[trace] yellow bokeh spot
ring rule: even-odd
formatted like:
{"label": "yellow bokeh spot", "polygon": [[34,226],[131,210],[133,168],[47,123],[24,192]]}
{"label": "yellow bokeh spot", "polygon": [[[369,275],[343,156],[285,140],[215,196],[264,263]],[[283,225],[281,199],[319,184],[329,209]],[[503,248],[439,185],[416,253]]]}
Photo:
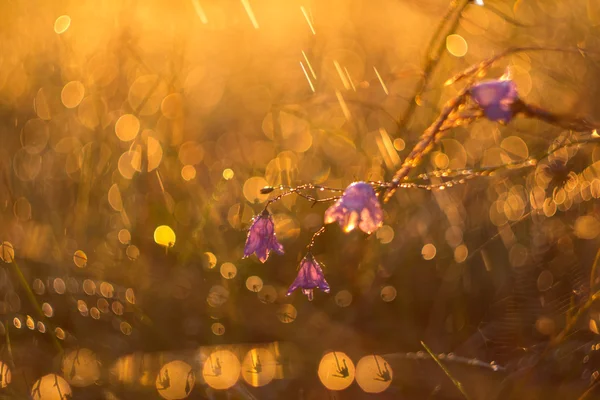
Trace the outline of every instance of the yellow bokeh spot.
{"label": "yellow bokeh spot", "polygon": [[430,260],[434,258],[436,254],[436,248],[433,244],[429,243],[423,246],[422,251],[422,255],[425,260]]}
{"label": "yellow bokeh spot", "polygon": [[469,253],[468,254],[468,249],[466,245],[464,244],[460,244],[454,251],[454,258],[456,262],[460,263],[464,262],[467,258]]}
{"label": "yellow bokeh spot", "polygon": [[465,39],[461,35],[455,34],[451,34],[446,39],[446,47],[448,51],[453,55],[457,57],[463,57],[467,53],[468,49],[468,45]]}
{"label": "yellow bokeh spot", "polygon": [[138,259],[140,254],[140,251],[138,247],[134,245],[129,245],[126,249],[126,254],[129,259],[133,261],[134,261]]}
{"label": "yellow bokeh spot", "polygon": [[386,286],[381,289],[381,300],[385,301],[387,303],[394,300],[398,294],[398,292],[395,287],[391,286]]}
{"label": "yellow bokeh spot", "polygon": [[236,276],[237,272],[237,268],[233,263],[229,262],[226,262],[221,265],[220,272],[222,276],[226,279],[232,279]]}
{"label": "yellow bokeh spot", "polygon": [[234,172],[232,169],[228,168],[223,171],[223,177],[225,180],[229,180],[233,178],[234,176]]}
{"label": "yellow bokeh spot", "polygon": [[118,233],[118,237],[119,241],[123,244],[129,244],[129,243],[131,240],[131,233],[126,229],[121,229]]}
{"label": "yellow bokeh spot", "polygon": [[367,393],[379,393],[383,392],[391,385],[393,378],[393,371],[387,362],[383,357],[376,355],[368,355],[360,359],[356,366],[356,380],[361,389]]}
{"label": "yellow bokeh spot", "polygon": [[58,375],[53,374],[49,374],[40,378],[38,381],[34,382],[31,391],[31,398],[34,400],[55,399],[59,400],[68,399],[72,397],[72,391],[70,386],[65,379]]}
{"label": "yellow bokeh spot", "polygon": [[187,397],[194,386],[196,381],[195,374],[191,366],[187,363],[179,360],[175,360],[165,364],[162,367],[156,378],[155,385],[160,396],[168,400],[172,400],[183,399]]}
{"label": "yellow bokeh spot", "polygon": [[254,348],[247,353],[242,362],[241,374],[243,378],[250,386],[257,387],[261,387],[267,385],[275,378],[276,370],[278,365],[274,356],[267,348]]}
{"label": "yellow bokeh spot", "polygon": [[291,304],[282,304],[278,309],[276,313],[277,316],[281,323],[290,323],[294,321],[297,317],[297,309]]}
{"label": "yellow bokeh spot", "polygon": [[184,102],[182,95],[178,93],[173,93],[168,95],[162,100],[161,105],[161,111],[164,116],[169,119],[175,119],[183,116]]}
{"label": "yellow bokeh spot", "polygon": [[179,149],[178,156],[181,163],[185,165],[195,165],[201,162],[204,157],[204,152],[203,147],[199,144],[193,141],[189,141],[182,144]]}
{"label": "yellow bokeh spot", "polygon": [[30,330],[34,330],[35,328],[35,323],[32,317],[28,315],[27,316],[26,321],[26,325]]}
{"label": "yellow bokeh spot", "polygon": [[229,389],[231,387],[238,381],[241,371],[241,366],[238,358],[233,352],[226,350],[219,350],[210,354],[204,362],[202,373],[204,379],[207,385],[214,389],[221,390]]}
{"label": "yellow bokeh spot", "polygon": [[155,229],[154,235],[154,239],[156,243],[162,246],[166,247],[170,247],[174,246],[176,239],[175,233],[172,228],[166,225],[161,225]]}
{"label": "yellow bokeh spot", "polygon": [[120,324],[120,329],[123,334],[128,336],[131,335],[132,331],[132,327],[128,322],[122,321]]}
{"label": "yellow bokeh spot", "polygon": [[186,165],[182,168],[181,173],[182,177],[185,181],[189,181],[195,178],[196,176],[196,170],[194,166],[192,165]]}
{"label": "yellow bokeh spot", "polygon": [[77,81],[71,81],[64,86],[61,92],[61,100],[63,104],[66,108],[74,108],[78,106],[81,102],[85,94],[85,87],[81,82]]}
{"label": "yellow bokeh spot", "polygon": [[12,374],[10,369],[8,365],[2,362],[0,362],[0,389],[6,388],[10,383],[12,379]]}
{"label": "yellow bokeh spot", "polygon": [[400,138],[396,138],[393,142],[393,144],[394,148],[398,151],[401,151],[405,149],[406,145],[406,144],[404,140]]}
{"label": "yellow bokeh spot", "polygon": [[117,184],[113,184],[109,190],[108,193],[108,201],[111,206],[115,211],[119,211],[119,212],[123,210],[123,204],[122,199],[119,188]]}
{"label": "yellow bokeh spot", "polygon": [[263,287],[263,282],[261,278],[257,276],[250,276],[246,281],[246,286],[248,290],[257,293],[261,291]]}
{"label": "yellow bokeh spot", "polygon": [[101,372],[99,362],[95,353],[89,349],[85,348],[80,348],[75,350],[72,350],[65,355],[62,360],[62,364],[61,368],[63,375],[72,386],[79,387],[86,387],[91,385],[100,379]]}
{"label": "yellow bokeh spot", "polygon": [[137,135],[139,131],[140,127],[140,121],[135,115],[131,114],[123,114],[117,121],[115,125],[115,132],[118,138],[123,141],[130,141],[134,139]]}
{"label": "yellow bokeh spot", "polygon": [[73,260],[76,266],[80,268],[84,268],[87,264],[87,257],[86,253],[81,250],[78,250],[74,252]]}
{"label": "yellow bokeh spot", "polygon": [[343,390],[350,386],[354,380],[355,376],[355,367],[351,359],[344,352],[329,352],[322,358],[318,368],[318,375],[320,380],[325,387],[330,390]]}
{"label": "yellow bokeh spot", "polygon": [[71,22],[71,18],[67,15],[63,15],[58,17],[55,21],[54,25],[54,29],[55,33],[60,34],[61,34],[67,31],[70,26]]}
{"label": "yellow bokeh spot", "polygon": [[0,259],[6,263],[11,263],[13,260],[15,256],[14,248],[12,244],[12,243],[5,241],[0,244]]}
{"label": "yellow bokeh spot", "polygon": [[269,184],[265,179],[261,177],[256,176],[250,178],[244,183],[243,188],[243,192],[244,196],[249,202],[254,203],[258,203],[266,201],[268,198],[268,194],[261,194],[260,190]]}
{"label": "yellow bokeh spot", "polygon": [[211,252],[207,252],[203,253],[203,265],[205,269],[211,269],[215,267],[217,263],[217,259],[215,255]]}
{"label": "yellow bokeh spot", "polygon": [[62,328],[58,327],[56,328],[55,329],[55,334],[58,339],[63,340],[66,338],[66,334],[64,330]]}
{"label": "yellow bokeh spot", "polygon": [[214,335],[219,336],[223,335],[225,332],[225,328],[223,324],[216,322],[211,325],[211,330]]}

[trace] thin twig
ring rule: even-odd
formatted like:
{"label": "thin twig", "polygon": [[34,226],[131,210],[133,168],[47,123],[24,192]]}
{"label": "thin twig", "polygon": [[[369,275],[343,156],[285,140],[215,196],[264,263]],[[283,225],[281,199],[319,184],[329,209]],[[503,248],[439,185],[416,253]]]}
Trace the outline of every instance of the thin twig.
{"label": "thin twig", "polygon": [[429,354],[455,386],[458,389],[465,399],[469,400],[470,398],[466,392],[461,382],[454,378],[450,372],[441,362],[423,341],[421,341],[421,344]]}
{"label": "thin twig", "polygon": [[[417,87],[414,94],[410,100],[408,106],[398,121],[398,134],[401,134],[409,121],[416,108],[417,103],[427,86],[431,77],[437,66],[441,58],[442,53],[445,48],[444,43],[440,38],[448,21],[451,21],[451,27],[444,32],[449,34],[454,32],[458,26],[462,12],[469,4],[472,0],[461,0],[460,3],[455,0],[453,0],[443,18],[438,25],[436,30],[430,40],[425,55],[425,65],[422,78],[418,82]],[[454,19],[450,19],[454,14]]]}
{"label": "thin twig", "polygon": [[596,381],[577,399],[579,400],[583,400],[588,399],[591,393],[599,386],[600,386],[600,379],[596,379]]}
{"label": "thin twig", "polygon": [[413,168],[419,165],[425,155],[429,153],[436,142],[438,142],[445,132],[441,129],[452,113],[464,102],[468,92],[468,87],[461,89],[458,95],[447,102],[442,111],[442,112],[430,127],[424,132],[419,141],[414,147],[410,154],[406,158],[399,170],[395,173],[390,186],[384,197],[384,204],[389,201],[402,181],[406,178]]}
{"label": "thin twig", "polygon": [[309,244],[308,244],[306,248],[307,252],[311,252],[310,251],[314,245],[317,237],[321,235],[325,230],[325,226],[322,226],[321,228],[314,233]]}
{"label": "thin twig", "polygon": [[578,48],[572,49],[553,47],[529,46],[525,46],[523,47],[517,47],[508,49],[477,64],[471,66],[446,81],[444,85],[447,86],[455,83],[467,77],[471,77],[488,68],[496,62],[507,56],[523,52],[541,51],[554,52],[559,52],[580,54],[584,53],[589,54],[594,54],[592,53]]}

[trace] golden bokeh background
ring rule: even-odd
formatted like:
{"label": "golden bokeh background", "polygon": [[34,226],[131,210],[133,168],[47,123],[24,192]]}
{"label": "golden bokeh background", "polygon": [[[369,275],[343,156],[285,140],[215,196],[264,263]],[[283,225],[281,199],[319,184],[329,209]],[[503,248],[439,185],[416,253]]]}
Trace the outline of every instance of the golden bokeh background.
{"label": "golden bokeh background", "polygon": [[[310,237],[322,224],[325,206],[292,195],[271,206],[276,232],[287,253],[260,265],[255,258],[242,259],[246,228],[272,194],[261,194],[262,187],[311,183],[340,189],[357,180],[389,180],[419,137],[459,88],[443,84],[453,74],[513,46],[540,46],[580,49],[580,53],[524,52],[507,57],[488,73],[497,78],[509,67],[522,99],[557,113],[584,115],[600,121],[600,7],[595,0],[486,0],[483,6],[467,0],[290,0],[145,0],[69,1],[9,2],[0,3],[0,261],[0,392],[42,399],[85,398],[205,398],[224,390],[244,398],[306,394],[307,398],[324,398],[327,388],[356,399],[368,393],[427,397],[438,384],[427,377],[439,368],[432,362],[421,362],[422,375],[408,374],[404,364],[394,364],[386,354],[421,350],[421,339],[438,352],[455,352],[487,362],[513,362],[522,350],[556,336],[564,326],[570,298],[590,292],[584,283],[600,238],[600,145],[564,148],[542,158],[556,140],[575,140],[568,132],[534,119],[517,119],[506,127],[486,121],[452,130],[425,159],[418,172],[432,174],[432,187],[444,182],[433,170],[479,170],[536,158],[537,162],[469,180],[466,184],[432,190],[404,189],[385,208],[385,223],[374,235],[344,234],[332,224],[313,249],[333,290],[330,294],[317,293],[312,304],[299,294],[285,296]],[[352,380],[341,381],[318,363],[339,354],[352,366]],[[470,393],[487,393],[501,380],[469,379]],[[596,313],[585,317],[585,332],[598,334]],[[258,354],[265,364],[263,372],[256,370]],[[455,396],[454,387],[443,387],[444,394]]]}

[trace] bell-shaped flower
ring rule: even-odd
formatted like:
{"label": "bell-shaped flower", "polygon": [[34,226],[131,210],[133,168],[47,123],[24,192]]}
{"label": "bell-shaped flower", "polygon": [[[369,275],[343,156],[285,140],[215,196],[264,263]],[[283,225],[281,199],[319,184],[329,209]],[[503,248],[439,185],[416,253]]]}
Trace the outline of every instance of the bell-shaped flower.
{"label": "bell-shaped flower", "polygon": [[255,216],[252,224],[249,229],[244,251],[244,258],[249,257],[251,254],[256,253],[257,257],[263,264],[268,259],[270,250],[272,250],[281,255],[284,254],[283,246],[277,241],[275,233],[274,224],[271,214],[265,209],[261,214]]}
{"label": "bell-shaped flower", "polygon": [[485,81],[479,83],[470,88],[470,96],[481,109],[487,118],[492,121],[498,121],[503,123],[507,123],[514,117],[513,104],[518,98],[516,86],[513,80],[500,78],[502,79]]}
{"label": "bell-shaped flower", "polygon": [[354,182],[346,188],[342,196],[331,206],[325,211],[324,222],[327,224],[337,221],[345,232],[350,232],[358,226],[364,232],[370,234],[382,226],[383,220],[383,212],[374,189],[370,184],[363,182]]}
{"label": "bell-shaped flower", "polygon": [[329,285],[325,279],[323,272],[320,265],[314,258],[310,252],[301,260],[299,271],[297,277],[289,288],[287,293],[288,297],[294,291],[299,288],[301,288],[303,294],[307,296],[309,301],[313,301],[313,291],[316,287],[326,293],[330,293],[330,289]]}

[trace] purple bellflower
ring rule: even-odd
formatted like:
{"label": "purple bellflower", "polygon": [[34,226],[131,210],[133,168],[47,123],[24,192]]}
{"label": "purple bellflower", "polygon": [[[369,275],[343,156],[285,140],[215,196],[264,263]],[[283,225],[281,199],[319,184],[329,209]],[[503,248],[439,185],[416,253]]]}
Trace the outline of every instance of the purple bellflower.
{"label": "purple bellflower", "polygon": [[329,285],[325,279],[323,272],[320,265],[314,258],[310,252],[302,259],[297,277],[289,288],[287,293],[288,297],[294,291],[299,288],[301,288],[303,294],[307,296],[309,301],[313,301],[313,289],[317,288],[326,293],[330,293],[330,289]]}
{"label": "purple bellflower", "polygon": [[487,118],[492,121],[498,121],[503,123],[507,123],[514,117],[514,112],[512,107],[514,102],[518,100],[518,96],[515,83],[511,80],[503,77],[498,80],[490,80],[479,83],[470,88],[470,94],[473,99],[482,110]]}
{"label": "purple bellflower", "polygon": [[248,257],[255,252],[259,260],[263,263],[268,259],[270,250],[272,250],[281,255],[284,254],[283,246],[277,241],[274,228],[274,223],[271,215],[266,209],[260,214],[255,216],[252,224],[249,229],[244,250],[244,258]]}
{"label": "purple bellflower", "polygon": [[358,226],[365,233],[370,234],[382,226],[383,220],[383,212],[374,189],[370,184],[363,182],[354,182],[345,189],[341,198],[337,200],[335,204],[329,207],[325,212],[324,221],[327,224],[337,221],[345,232],[350,232]]}

